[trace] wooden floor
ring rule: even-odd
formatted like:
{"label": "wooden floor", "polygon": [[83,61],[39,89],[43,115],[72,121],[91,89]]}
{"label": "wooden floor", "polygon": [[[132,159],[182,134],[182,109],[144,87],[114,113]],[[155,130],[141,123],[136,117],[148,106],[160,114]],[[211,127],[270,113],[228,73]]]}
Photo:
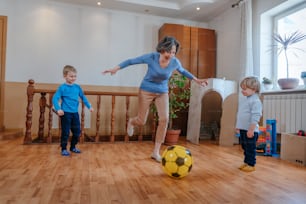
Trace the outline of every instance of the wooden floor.
{"label": "wooden floor", "polygon": [[83,204],[98,204],[119,203],[123,204],[154,203],[182,203],[187,204],[208,203],[217,204],[230,203],[267,204],[272,203],[283,204],[306,204],[306,168],[273,157],[257,156],[257,162],[256,171],[251,173],[242,172],[236,168],[242,163],[242,151],[238,145],[231,147],[221,147],[209,142],[202,142],[198,146],[181,140],[180,144],[190,149],[194,159],[194,165],[192,171],[184,178],[179,180],[171,178],[164,173],[160,164],[149,158],[153,146],[153,142],[145,142],[89,144],[82,144],[78,146],[84,153],[63,158],[60,154],[60,149],[57,144],[43,145],[22,145],[22,137],[17,139],[0,141],[0,204],[7,204],[56,204],[60,203]]}

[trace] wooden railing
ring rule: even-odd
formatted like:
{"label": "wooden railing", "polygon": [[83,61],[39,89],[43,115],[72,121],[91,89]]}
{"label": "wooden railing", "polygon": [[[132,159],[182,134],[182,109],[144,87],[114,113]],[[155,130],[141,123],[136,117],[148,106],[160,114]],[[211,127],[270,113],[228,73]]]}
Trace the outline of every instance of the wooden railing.
{"label": "wooden railing", "polygon": [[[58,125],[58,130],[55,135],[52,130],[53,122],[53,114],[55,114],[52,108],[52,98],[56,90],[42,89],[36,89],[34,86],[34,80],[30,79],[28,82],[27,93],[28,103],[27,101],[26,116],[26,128],[24,140],[24,144],[39,143],[50,143],[54,142],[59,139],[61,134],[61,130],[60,123]],[[81,126],[80,141],[82,143],[87,141],[92,142],[101,142],[100,137],[100,119],[101,105],[101,97],[111,97],[111,113],[110,120],[111,128],[110,135],[107,135],[108,139],[101,141],[115,142],[115,135],[114,131],[115,127],[115,106],[117,97],[125,97],[125,127],[126,129],[129,117],[130,101],[131,97],[138,97],[138,93],[111,92],[89,91],[84,90],[84,94],[88,97],[89,96],[96,96],[96,105],[94,113],[95,115],[95,134],[92,136],[85,134],[85,108],[83,102],[80,117]],[[39,108],[37,107],[34,109],[39,109],[39,117],[37,137],[33,137],[32,131],[33,117],[35,94],[40,94],[39,103]],[[143,141],[142,128],[141,126],[139,129],[139,134],[132,137],[137,137],[136,140]],[[124,130],[123,141],[126,142],[130,141],[131,136],[130,138],[126,133]],[[150,136],[153,141],[155,131],[152,131]],[[47,122],[47,131],[45,131],[45,126],[46,122]],[[151,130],[155,130],[154,126]],[[153,122],[153,126],[156,124]]]}

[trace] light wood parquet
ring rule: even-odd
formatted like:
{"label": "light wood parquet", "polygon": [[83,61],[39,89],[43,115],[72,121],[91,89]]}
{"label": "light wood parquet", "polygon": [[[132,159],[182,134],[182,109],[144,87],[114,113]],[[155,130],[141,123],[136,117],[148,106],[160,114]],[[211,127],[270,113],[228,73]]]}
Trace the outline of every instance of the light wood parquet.
{"label": "light wood parquet", "polygon": [[[182,139],[179,144],[189,148],[194,158],[193,168],[189,175],[180,180],[171,178],[164,173],[160,164],[149,158],[153,147],[153,142],[145,142],[86,144],[79,144],[78,147],[82,150],[82,154],[74,154],[69,157],[61,157],[59,144],[29,145],[22,145],[22,137],[17,139],[0,141],[0,204],[11,204],[27,203],[36,204],[55,204],[59,203],[84,204],[140,204],[145,203],[172,204],[234,203],[283,204],[306,204],[306,168],[273,157],[257,156],[257,162],[256,171],[249,173],[242,172],[237,167],[242,163],[243,155],[241,149],[238,145],[230,147],[222,147],[206,141],[196,145],[187,142]],[[162,145],[163,150],[167,147]]]}

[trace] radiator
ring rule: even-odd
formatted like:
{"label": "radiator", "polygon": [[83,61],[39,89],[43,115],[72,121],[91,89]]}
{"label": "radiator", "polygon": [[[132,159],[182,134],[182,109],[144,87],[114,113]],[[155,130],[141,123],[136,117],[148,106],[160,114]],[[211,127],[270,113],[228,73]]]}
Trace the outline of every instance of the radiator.
{"label": "radiator", "polygon": [[266,127],[266,119],[277,119],[276,129],[277,127],[277,133],[283,133],[281,132],[291,133],[295,133],[299,130],[306,130],[306,90],[305,91],[289,93],[291,92],[278,93],[274,92],[275,93],[263,93],[263,123]]}

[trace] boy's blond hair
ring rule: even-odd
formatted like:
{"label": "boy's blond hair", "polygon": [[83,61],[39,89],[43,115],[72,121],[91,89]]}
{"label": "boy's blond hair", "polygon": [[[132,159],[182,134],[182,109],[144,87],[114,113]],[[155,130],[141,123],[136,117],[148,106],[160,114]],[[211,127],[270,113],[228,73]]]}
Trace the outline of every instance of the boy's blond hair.
{"label": "boy's blond hair", "polygon": [[248,88],[253,90],[257,93],[261,92],[260,91],[260,83],[257,77],[252,76],[244,78],[241,82],[240,85],[240,86],[243,90],[244,89]]}
{"label": "boy's blond hair", "polygon": [[74,67],[70,65],[65,65],[67,66],[64,66],[63,70],[63,74],[65,77],[68,73],[69,72],[77,73],[77,71]]}

